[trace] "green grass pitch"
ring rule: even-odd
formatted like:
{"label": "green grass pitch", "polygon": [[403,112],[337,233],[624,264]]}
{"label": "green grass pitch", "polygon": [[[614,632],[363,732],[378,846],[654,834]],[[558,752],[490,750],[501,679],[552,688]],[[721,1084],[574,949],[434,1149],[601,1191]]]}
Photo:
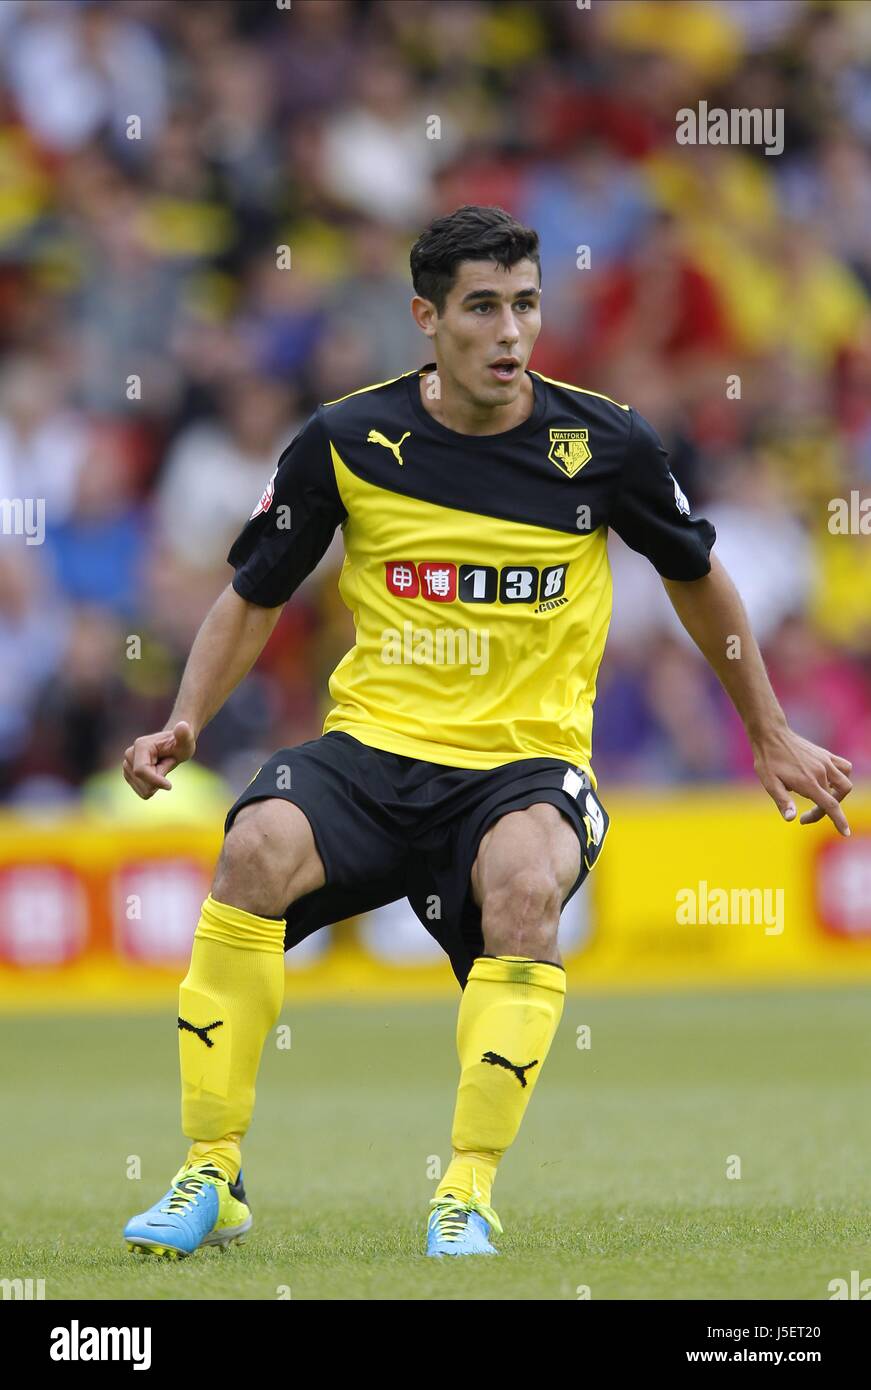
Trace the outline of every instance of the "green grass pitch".
{"label": "green grass pitch", "polygon": [[[594,1299],[826,1299],[831,1278],[871,1275],[871,1049],[867,1043],[871,990],[864,988],[567,999],[563,1021],[519,1136],[503,1162],[493,1199],[505,1227],[500,1257],[434,1261],[422,1256],[432,1155],[446,1162],[456,1080],[454,1003],[291,1005],[281,1017],[292,1029],[289,1051],[268,1040],[261,1069],[255,1118],[245,1146],[245,1179],[256,1223],[246,1245],[170,1263],[129,1255],[120,1237],[125,1220],[161,1196],[186,1151],[180,1132],[175,1015],[1,1017],[3,1151],[0,1179],[0,1278],[44,1278],[46,1299],[278,1299],[488,1299],[576,1300],[583,1285]],[[591,1028],[591,1048],[577,1049],[578,1025]],[[126,1177],[130,1155],[141,1158],[141,1180]],[[740,1158],[741,1179],[726,1177],[730,1155]]]}

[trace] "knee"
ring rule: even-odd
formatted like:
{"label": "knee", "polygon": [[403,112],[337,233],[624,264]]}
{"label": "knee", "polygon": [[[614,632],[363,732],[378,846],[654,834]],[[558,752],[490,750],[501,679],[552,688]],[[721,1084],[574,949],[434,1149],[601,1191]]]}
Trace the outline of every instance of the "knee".
{"label": "knee", "polygon": [[482,904],[482,926],[486,948],[497,954],[513,954],[541,958],[555,946],[563,894],[558,876],[546,866],[520,867],[484,893]]}
{"label": "knee", "polygon": [[483,907],[519,922],[533,921],[556,910],[558,915],[561,898],[560,884],[555,874],[545,866],[526,866],[518,868],[492,887],[484,894]]}
{"label": "knee", "polygon": [[215,875],[212,892],[216,900],[261,916],[277,917],[284,913],[288,904],[286,881],[287,875],[276,861],[275,846],[271,845],[258,816],[256,804],[240,811],[225,838]]}

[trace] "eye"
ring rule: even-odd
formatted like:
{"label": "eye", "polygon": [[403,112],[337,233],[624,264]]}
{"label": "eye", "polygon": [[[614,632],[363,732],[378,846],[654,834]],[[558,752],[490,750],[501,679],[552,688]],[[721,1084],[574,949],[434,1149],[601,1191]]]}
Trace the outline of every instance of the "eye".
{"label": "eye", "polygon": [[473,313],[475,313],[479,310],[489,310],[490,306],[489,304],[481,303],[473,306]]}

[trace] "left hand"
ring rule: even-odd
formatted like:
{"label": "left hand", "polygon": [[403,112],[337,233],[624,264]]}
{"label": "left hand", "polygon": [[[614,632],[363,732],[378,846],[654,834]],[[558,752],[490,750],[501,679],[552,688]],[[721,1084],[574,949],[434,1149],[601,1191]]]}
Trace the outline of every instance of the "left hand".
{"label": "left hand", "polygon": [[797,809],[788,793],[795,792],[814,802],[814,808],[800,815],[800,824],[813,824],[828,815],[842,836],[849,836],[851,831],[840,804],[853,788],[848,775],[853,768],[850,761],[806,740],[785,726],[752,741],[755,770],[762,784],[775,802],[785,819],[793,820]]}

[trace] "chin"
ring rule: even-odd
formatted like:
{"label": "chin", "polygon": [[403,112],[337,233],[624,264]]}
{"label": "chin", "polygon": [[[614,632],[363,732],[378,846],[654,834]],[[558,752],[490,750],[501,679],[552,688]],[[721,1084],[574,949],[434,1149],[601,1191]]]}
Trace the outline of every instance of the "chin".
{"label": "chin", "polygon": [[500,382],[489,374],[489,369],[485,369],[488,378],[487,385],[487,399],[503,401],[515,399],[519,393],[523,378],[523,372],[519,371],[512,381]]}
{"label": "chin", "polygon": [[509,389],[511,384],[493,386],[481,397],[479,403],[483,406],[503,406],[509,404],[514,400],[516,393],[513,389]]}

